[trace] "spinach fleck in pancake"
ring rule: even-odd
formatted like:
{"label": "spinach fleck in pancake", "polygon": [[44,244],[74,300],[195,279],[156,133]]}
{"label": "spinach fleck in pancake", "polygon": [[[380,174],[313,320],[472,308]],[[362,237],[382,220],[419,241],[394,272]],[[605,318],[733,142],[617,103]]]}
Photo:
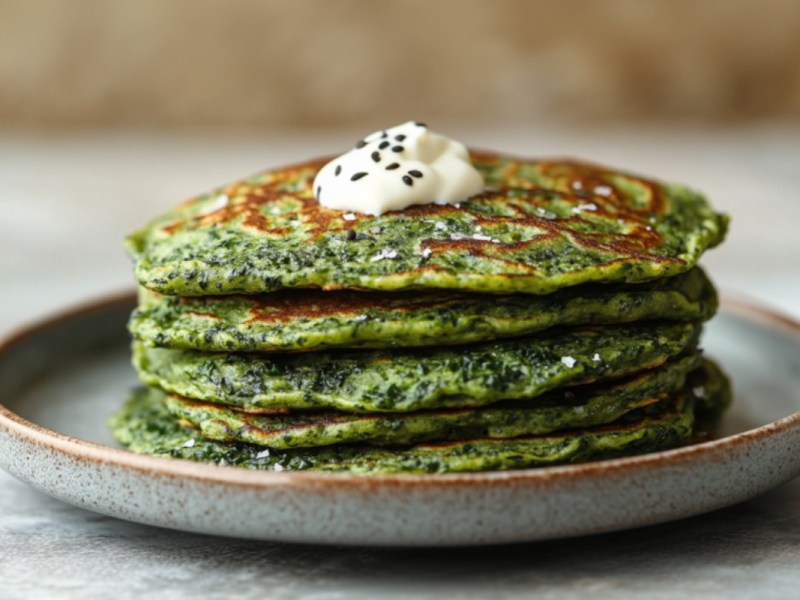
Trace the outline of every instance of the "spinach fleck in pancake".
{"label": "spinach fleck in pancake", "polygon": [[703,408],[712,411],[714,406],[727,404],[730,394],[727,380],[714,367],[698,369],[682,390],[656,407],[647,407],[610,425],[538,436],[529,436],[507,439],[480,439],[384,448],[358,444],[282,451],[266,449],[262,446],[234,442],[228,443],[208,440],[189,427],[183,426],[166,410],[160,392],[143,389],[136,391],[131,399],[111,420],[111,426],[118,441],[133,451],[158,456],[186,459],[220,465],[230,465],[252,469],[333,471],[366,474],[373,473],[434,473],[495,470],[545,466],[588,461],[660,450],[688,443],[693,435],[694,413],[693,390],[704,390]]}
{"label": "spinach fleck in pancake", "polygon": [[594,325],[653,319],[700,321],[710,318],[717,308],[716,292],[699,266],[684,274],[637,285],[610,286],[606,285],[582,286],[543,296],[520,294],[494,296],[446,292],[372,292],[304,290],[287,290],[255,296],[174,297],[140,289],[140,307],[132,315],[129,327],[135,338],[156,346],[214,351],[282,351],[309,350],[330,347],[404,347],[467,343],[533,333],[558,325]]}
{"label": "spinach fleck in pancake", "polygon": [[647,323],[551,332],[530,338],[518,338],[454,348],[406,350],[337,351],[282,355],[215,353],[147,347],[134,343],[134,364],[143,382],[189,398],[223,403],[250,410],[312,409],[329,408],[353,412],[403,412],[434,408],[481,406],[501,400],[530,398],[564,385],[582,384],[606,378],[621,376],[662,364],[668,359],[694,347],[701,330],[701,325],[689,323]]}
{"label": "spinach fleck in pancake", "polygon": [[254,414],[220,405],[164,395],[167,408],[174,416],[196,426],[205,438],[212,440],[245,442],[277,449],[323,446],[346,443],[363,442],[378,445],[396,445],[430,441],[458,440],[480,438],[508,438],[595,426],[612,422],[631,411],[655,403],[681,388],[687,375],[700,361],[700,354],[694,354],[615,383],[603,385],[599,384],[559,390],[533,400],[499,403],[487,408],[458,409],[404,413],[382,413],[363,415],[333,411]]}
{"label": "spinach fleck in pancake", "polygon": [[164,294],[195,295],[268,292],[289,287],[353,288],[391,291],[412,288],[426,288],[543,294],[587,282],[636,282],[683,273],[692,267],[704,250],[717,244],[724,238],[728,218],[714,212],[702,195],[676,184],[665,184],[585,163],[565,161],[531,161],[474,152],[471,158],[486,180],[486,191],[459,205],[422,205],[373,217],[322,208],[312,194],[313,177],[325,161],[317,161],[267,172],[183,204],[128,238],[127,246],[136,263],[135,270],[139,284]]}

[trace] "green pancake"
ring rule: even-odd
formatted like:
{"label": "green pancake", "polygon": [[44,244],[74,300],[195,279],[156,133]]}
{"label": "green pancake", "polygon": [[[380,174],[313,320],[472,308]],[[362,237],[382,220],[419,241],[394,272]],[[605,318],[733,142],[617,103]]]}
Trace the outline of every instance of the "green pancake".
{"label": "green pancake", "polygon": [[728,218],[714,212],[702,195],[680,185],[661,183],[595,165],[568,161],[534,161],[474,152],[471,159],[484,176],[487,190],[459,205],[421,205],[375,217],[327,209],[316,203],[311,188],[316,173],[325,160],[270,171],[184,203],[128,238],[127,247],[134,260],[138,283],[160,293],[186,296],[241,293],[256,294],[294,287],[348,288],[390,291],[429,288],[496,293],[516,292],[542,294],[589,282],[638,282],[688,271],[706,249],[723,241]]}
{"label": "green pancake", "polygon": [[373,292],[302,290],[287,290],[255,296],[174,297],[141,289],[140,305],[130,318],[129,329],[135,338],[156,346],[213,351],[282,351],[313,350],[334,347],[415,347],[466,343],[534,333],[558,325],[593,325],[655,319],[701,321],[710,318],[718,307],[714,287],[699,267],[687,273],[642,284],[618,286],[598,285],[578,287],[543,296],[519,294],[497,296],[446,292]]}
{"label": "green pancake", "polygon": [[315,409],[329,408],[352,412],[401,412],[437,408],[481,406],[502,400],[531,398],[564,385],[583,384],[606,378],[617,377],[662,364],[668,359],[694,347],[701,330],[701,325],[689,323],[645,323],[550,332],[535,337],[519,338],[453,348],[408,350],[334,351],[286,355],[215,353],[146,347],[140,343],[134,344],[134,364],[143,382],[189,398],[222,403],[249,410]]}
{"label": "green pancake", "polygon": [[727,380],[714,368],[704,368],[695,373],[684,389],[655,407],[648,407],[611,425],[546,435],[503,439],[483,439],[383,448],[359,445],[349,445],[279,451],[252,444],[215,442],[206,439],[192,428],[181,425],[166,409],[160,392],[144,389],[137,390],[123,408],[111,418],[110,424],[117,440],[132,451],[165,457],[179,458],[215,464],[267,470],[309,470],[367,474],[392,473],[434,473],[479,471],[536,467],[581,462],[661,450],[688,443],[693,436],[694,413],[694,390],[703,388],[705,407],[728,404],[730,392]]}
{"label": "green pancake", "polygon": [[176,417],[196,426],[205,438],[220,441],[235,441],[282,449],[362,442],[378,445],[398,445],[422,442],[484,438],[507,438],[550,433],[554,431],[590,427],[612,422],[631,411],[657,402],[682,387],[687,374],[700,363],[700,354],[694,354],[615,383],[603,385],[598,384],[559,390],[532,400],[501,403],[485,408],[360,415],[333,411],[254,414],[216,404],[200,402],[177,396],[163,396],[167,409]]}

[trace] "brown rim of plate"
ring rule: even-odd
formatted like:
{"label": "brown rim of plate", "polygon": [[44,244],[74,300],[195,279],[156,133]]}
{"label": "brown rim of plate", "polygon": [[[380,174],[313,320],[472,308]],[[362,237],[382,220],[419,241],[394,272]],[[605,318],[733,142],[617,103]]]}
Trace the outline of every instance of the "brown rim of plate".
{"label": "brown rim of plate", "polygon": [[[197,463],[189,461],[143,455],[82,440],[44,428],[19,416],[0,403],[0,429],[27,442],[42,446],[78,461],[125,468],[145,474],[206,482],[253,489],[295,485],[368,490],[376,486],[381,487],[412,488],[420,486],[439,487],[546,483],[555,480],[576,481],[604,474],[645,470],[668,463],[672,466],[690,463],[698,457],[723,458],[729,449],[745,442],[759,440],[794,427],[800,427],[800,411],[759,427],[721,438],[675,449],[629,457],[572,465],[545,467],[536,469],[426,475],[410,474],[374,475],[298,472],[255,471]],[[48,319],[21,329],[0,341],[0,360],[22,342],[71,320],[136,303],[132,292],[108,297],[59,313]],[[723,295],[721,305],[723,311],[793,336],[800,342],[800,322],[767,308],[757,305],[756,301]]]}

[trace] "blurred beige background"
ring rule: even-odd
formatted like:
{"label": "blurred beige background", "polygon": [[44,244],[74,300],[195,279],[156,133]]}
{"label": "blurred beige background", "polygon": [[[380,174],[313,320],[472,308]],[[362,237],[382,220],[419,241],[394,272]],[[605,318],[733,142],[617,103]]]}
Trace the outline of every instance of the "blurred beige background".
{"label": "blurred beige background", "polygon": [[703,259],[721,287],[761,298],[800,316],[798,165],[800,161],[800,0],[0,0],[0,278],[3,282],[0,329],[68,304],[134,285],[121,244],[124,235],[181,200],[265,168],[344,150],[366,133],[413,118],[468,144],[528,156],[575,156],[667,180],[683,181],[708,194],[717,207],[733,215],[729,239]]}
{"label": "blurred beige background", "polygon": [[800,119],[800,2],[791,0],[292,0],[0,0],[0,128],[137,126],[156,127],[247,128],[346,126],[356,124],[364,131],[413,117],[438,121],[467,120],[475,124],[546,120],[601,123],[635,119],[721,123],[757,119]]}

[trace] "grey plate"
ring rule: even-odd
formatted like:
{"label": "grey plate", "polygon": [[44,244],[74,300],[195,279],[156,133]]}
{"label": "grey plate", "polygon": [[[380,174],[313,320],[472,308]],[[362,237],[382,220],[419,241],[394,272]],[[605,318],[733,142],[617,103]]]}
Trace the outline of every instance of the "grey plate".
{"label": "grey plate", "polygon": [[725,419],[721,439],[671,451],[582,465],[513,472],[427,476],[366,476],[254,472],[137,455],[116,448],[104,422],[137,382],[128,362],[128,343],[124,327],[133,297],[113,299],[70,313],[16,335],[0,346],[0,465],[20,479],[67,503],[124,519],[183,530],[249,538],[339,544],[416,545],[483,544],[546,539],[609,531],[666,521],[712,510],[750,498],[795,476],[800,470],[800,325],[762,309],[736,302],[724,302],[722,313],[709,325],[704,345],[733,377],[735,405]]}

